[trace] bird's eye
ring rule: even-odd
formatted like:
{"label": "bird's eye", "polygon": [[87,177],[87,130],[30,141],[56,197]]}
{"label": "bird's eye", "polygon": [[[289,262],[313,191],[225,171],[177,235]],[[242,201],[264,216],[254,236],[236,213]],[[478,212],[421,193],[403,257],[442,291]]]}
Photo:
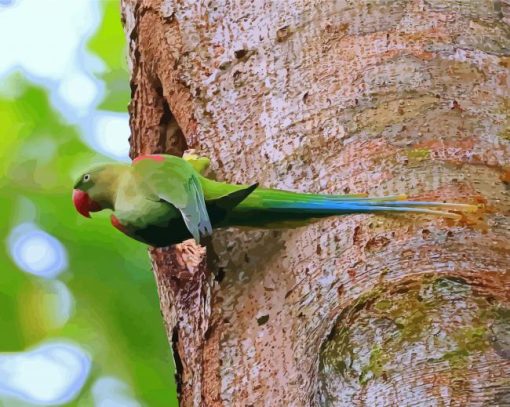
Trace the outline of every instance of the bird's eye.
{"label": "bird's eye", "polygon": [[86,182],[88,182],[90,180],[90,176],[89,174],[85,174],[83,177],[83,181]]}

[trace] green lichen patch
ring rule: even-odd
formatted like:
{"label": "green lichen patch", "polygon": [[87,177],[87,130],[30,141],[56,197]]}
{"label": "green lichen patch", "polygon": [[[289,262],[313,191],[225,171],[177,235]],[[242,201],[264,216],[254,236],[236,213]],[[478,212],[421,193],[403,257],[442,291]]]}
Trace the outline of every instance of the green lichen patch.
{"label": "green lichen patch", "polygon": [[467,365],[468,357],[475,352],[482,352],[486,350],[489,345],[487,331],[487,327],[480,325],[481,326],[467,327],[463,328],[453,334],[452,336],[456,343],[456,349],[446,352],[438,361],[447,361],[452,369],[464,369]]}
{"label": "green lichen patch", "polygon": [[[507,348],[506,324],[495,322],[510,319],[510,312],[498,311],[497,303],[492,296],[485,294],[463,278],[456,276],[425,275],[405,282],[382,282],[360,297],[343,311],[329,337],[322,346],[320,358],[321,381],[334,383],[337,387],[343,384],[356,388],[367,386],[374,381],[380,380],[385,381],[407,369],[412,370],[418,365],[428,364],[430,369],[437,369],[438,364],[446,364],[450,369],[440,368],[441,374],[449,380],[460,383],[464,370],[472,364],[481,353],[486,353],[493,344],[491,340],[497,331],[503,347]],[[402,366],[402,360],[408,361],[408,366]],[[499,313],[505,317],[498,318]]]}
{"label": "green lichen patch", "polygon": [[363,367],[359,379],[360,383],[363,384],[367,383],[371,379],[376,379],[382,376],[385,371],[385,366],[389,359],[389,355],[387,355],[380,345],[375,345],[372,349],[370,353],[369,364]]}
{"label": "green lichen patch", "polygon": [[503,138],[505,140],[510,140],[510,127],[508,127],[503,129],[498,133],[499,137]]}
{"label": "green lichen patch", "polygon": [[416,149],[411,149],[406,152],[409,161],[412,162],[417,162],[425,160],[429,158],[430,156],[430,150],[425,148],[414,148]]}
{"label": "green lichen patch", "polygon": [[384,311],[389,309],[392,307],[392,303],[390,300],[386,299],[381,299],[374,304],[374,308],[380,311]]}
{"label": "green lichen patch", "polygon": [[490,344],[494,350],[501,358],[509,360],[510,358],[510,309],[506,308],[499,308],[494,311],[495,316],[494,321],[491,325],[489,331],[489,340]]}
{"label": "green lichen patch", "polygon": [[487,328],[484,324],[479,326],[471,327],[467,327],[460,330],[453,334],[459,348],[466,351],[467,353],[471,353],[475,351],[483,351],[488,348],[487,332]]}
{"label": "green lichen patch", "polygon": [[321,371],[325,367],[327,367],[328,371],[342,375],[349,366],[349,361],[352,360],[352,350],[349,345],[349,332],[348,328],[344,326],[336,327],[332,333],[331,338],[324,347],[321,353]]}

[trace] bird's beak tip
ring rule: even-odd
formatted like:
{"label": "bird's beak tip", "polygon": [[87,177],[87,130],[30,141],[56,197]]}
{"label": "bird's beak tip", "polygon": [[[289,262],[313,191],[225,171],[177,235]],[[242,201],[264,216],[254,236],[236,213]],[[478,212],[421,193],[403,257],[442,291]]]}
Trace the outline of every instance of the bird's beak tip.
{"label": "bird's beak tip", "polygon": [[86,192],[76,189],[75,190],[74,188],[72,197],[73,203],[76,209],[81,215],[85,217],[90,218],[89,205],[90,198]]}

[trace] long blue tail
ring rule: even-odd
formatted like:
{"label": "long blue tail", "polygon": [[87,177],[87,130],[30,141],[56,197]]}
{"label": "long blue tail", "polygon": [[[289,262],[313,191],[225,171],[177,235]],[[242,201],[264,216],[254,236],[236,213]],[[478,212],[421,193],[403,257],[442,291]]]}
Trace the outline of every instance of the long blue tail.
{"label": "long blue tail", "polygon": [[402,212],[435,215],[452,218],[460,218],[459,212],[475,212],[478,208],[474,205],[453,203],[412,201],[408,200],[406,195],[391,196],[376,198],[370,198],[363,195],[334,195],[306,194],[277,190],[257,188],[237,208],[241,210],[258,210],[264,212],[297,214],[298,213],[312,217],[318,215],[322,216],[364,213],[390,213]]}

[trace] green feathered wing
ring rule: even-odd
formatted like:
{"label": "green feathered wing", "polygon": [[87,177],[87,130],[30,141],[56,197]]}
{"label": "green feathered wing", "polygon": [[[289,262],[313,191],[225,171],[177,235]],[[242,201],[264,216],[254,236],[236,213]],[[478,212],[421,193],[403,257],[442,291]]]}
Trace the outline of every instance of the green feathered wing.
{"label": "green feathered wing", "polygon": [[195,240],[199,242],[201,236],[206,236],[212,234],[212,228],[205,202],[202,186],[199,180],[200,175],[190,163],[180,158],[168,155],[164,155],[157,158],[146,158],[134,163],[135,174],[142,177],[141,182],[146,186],[147,198],[156,201],[164,201],[176,207],[180,212],[187,228]]}

